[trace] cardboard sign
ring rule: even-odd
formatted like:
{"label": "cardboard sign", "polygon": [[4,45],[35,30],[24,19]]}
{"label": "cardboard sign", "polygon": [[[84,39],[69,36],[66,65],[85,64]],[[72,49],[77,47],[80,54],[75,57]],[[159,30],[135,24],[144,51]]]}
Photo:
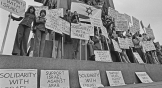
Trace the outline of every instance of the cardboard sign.
{"label": "cardboard sign", "polygon": [[35,69],[0,69],[0,88],[37,88],[37,70]]}
{"label": "cardboard sign", "polygon": [[142,59],[138,53],[136,52],[133,53],[136,59],[139,63],[144,63]]}
{"label": "cardboard sign", "polygon": [[67,70],[41,70],[40,86],[42,88],[70,88],[69,81],[69,71]]}
{"label": "cardboard sign", "polygon": [[133,25],[137,31],[140,31],[140,23],[138,19],[132,16]]}
{"label": "cardboard sign", "polygon": [[156,49],[152,41],[144,41],[143,40],[142,45],[145,51],[149,51],[156,50]]}
{"label": "cardboard sign", "polygon": [[131,20],[131,16],[127,15],[129,14],[124,14],[125,18],[128,22],[128,23],[132,23]]}
{"label": "cardboard sign", "polygon": [[100,73],[99,70],[95,70],[97,71],[78,71],[79,81],[81,87],[84,88],[88,88],[99,87],[103,87],[103,85],[101,83]]}
{"label": "cardboard sign", "polygon": [[109,82],[110,86],[120,86],[125,85],[124,78],[123,80],[122,72],[120,71],[106,71]]}
{"label": "cardboard sign", "polygon": [[59,27],[62,31],[64,34],[70,35],[70,23],[60,18],[59,19],[59,24],[60,26]]}
{"label": "cardboard sign", "polygon": [[60,8],[56,9],[52,9],[48,10],[48,14],[51,14],[52,16],[59,17],[59,16],[63,17],[63,8]]}
{"label": "cardboard sign", "polygon": [[[46,10],[46,14],[48,10],[48,6],[32,6],[34,7],[36,11],[35,12],[36,17],[40,16],[40,11],[42,10]],[[31,6],[30,4],[29,7]]]}
{"label": "cardboard sign", "polygon": [[114,50],[118,52],[122,52],[122,50],[120,48],[118,43],[113,39],[112,38],[113,47],[114,45]]}
{"label": "cardboard sign", "polygon": [[117,19],[117,17],[118,11],[117,11],[114,9],[110,7],[109,7],[108,11],[108,15],[116,19]]}
{"label": "cardboard sign", "polygon": [[155,37],[152,29],[150,28],[145,28],[147,34],[150,38],[155,39]]}
{"label": "cardboard sign", "polygon": [[137,76],[140,80],[142,83],[152,83],[153,82],[151,78],[150,78],[146,72],[135,72]]}
{"label": "cardboard sign", "polygon": [[126,38],[127,43],[129,46],[130,47],[134,47],[134,42],[133,44],[132,38]]}
{"label": "cardboard sign", "polygon": [[89,34],[86,26],[80,24],[76,24],[72,23],[71,26],[71,38],[81,39],[85,40],[89,40]]}
{"label": "cardboard sign", "polygon": [[58,18],[50,14],[47,14],[46,18],[47,16],[47,20],[45,24],[45,27],[58,33],[62,34],[62,30],[60,28],[60,23],[59,25],[60,21],[60,18]]}
{"label": "cardboard sign", "polygon": [[92,25],[98,27],[102,27],[103,25],[102,20],[100,19],[94,18],[90,18],[91,24]]}
{"label": "cardboard sign", "polygon": [[129,46],[126,40],[127,39],[121,38],[118,37],[118,39],[119,45],[121,49],[129,49]]}
{"label": "cardboard sign", "polygon": [[0,8],[1,8],[8,11],[13,13],[19,16],[23,16],[25,12],[26,6],[26,2],[22,0],[0,0]]}
{"label": "cardboard sign", "polygon": [[128,23],[129,22],[125,21],[116,20],[115,23],[116,27],[116,31],[127,31],[128,29]]}
{"label": "cardboard sign", "polygon": [[94,51],[95,57],[95,61],[109,62],[113,62],[111,58],[110,52],[108,51],[102,51],[96,50]]}

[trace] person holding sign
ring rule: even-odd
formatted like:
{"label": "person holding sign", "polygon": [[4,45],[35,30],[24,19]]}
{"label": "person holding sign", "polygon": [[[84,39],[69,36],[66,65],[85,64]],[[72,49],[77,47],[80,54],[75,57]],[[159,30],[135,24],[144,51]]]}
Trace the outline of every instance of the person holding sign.
{"label": "person holding sign", "polygon": [[100,43],[101,41],[101,36],[100,38],[99,33],[96,27],[94,31],[95,33],[95,34],[93,38],[92,39],[92,40],[94,43],[93,49],[96,50],[102,50],[102,47]]}
{"label": "person holding sign", "polygon": [[36,19],[35,26],[34,34],[35,32],[34,41],[35,41],[34,44],[34,49],[33,56],[36,57],[43,57],[43,55],[45,44],[46,33],[47,31],[45,27],[46,17],[45,19],[46,14],[46,10],[41,10],[40,13],[40,17],[39,15]]}
{"label": "person holding sign", "polygon": [[74,11],[74,15],[72,16],[71,21],[73,23],[79,23],[79,16],[77,12],[78,11]]}
{"label": "person holding sign", "polygon": [[24,18],[22,17],[17,18],[11,15],[11,17],[12,19],[17,21],[21,21],[21,22],[18,27],[16,36],[14,45],[12,53],[12,55],[17,55],[26,56],[27,54],[27,44],[31,28],[32,21],[33,23],[36,17],[35,16],[35,9],[32,5],[31,7],[29,7],[27,11],[26,10]]}

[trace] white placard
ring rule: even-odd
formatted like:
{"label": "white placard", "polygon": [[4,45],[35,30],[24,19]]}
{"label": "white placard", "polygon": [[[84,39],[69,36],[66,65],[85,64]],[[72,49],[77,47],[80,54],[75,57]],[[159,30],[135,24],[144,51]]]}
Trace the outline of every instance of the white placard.
{"label": "white placard", "polygon": [[[47,14],[48,8],[48,6],[32,6],[34,7],[36,11],[35,12],[36,17],[40,16],[40,11],[42,10],[46,10],[46,14]],[[29,7],[31,6],[30,4]]]}
{"label": "white placard", "polygon": [[26,6],[26,2],[23,0],[0,0],[0,8],[1,8],[8,11],[13,13],[19,16],[23,16],[25,12]]}
{"label": "white placard", "polygon": [[128,23],[129,22],[125,21],[116,20],[115,23],[116,27],[116,31],[127,31],[128,29]]}
{"label": "white placard", "polygon": [[37,88],[37,70],[35,69],[0,69],[0,88]]}
{"label": "white placard", "polygon": [[102,51],[96,50],[94,51],[95,57],[95,61],[109,62],[113,62],[111,58],[110,52],[108,51]]}
{"label": "white placard", "polygon": [[121,52],[123,51],[121,50],[118,43],[113,39],[112,38],[112,42],[114,47],[114,51]]}
{"label": "white placard", "polygon": [[133,25],[135,28],[135,30],[140,31],[140,23],[138,19],[132,16]]}
{"label": "white placard", "polygon": [[106,71],[109,82],[110,86],[120,86],[125,85],[124,78],[123,80],[122,72],[120,71]]}
{"label": "white placard", "polygon": [[87,88],[100,87],[104,87],[101,83],[100,73],[99,70],[95,70],[97,71],[78,71],[78,73],[80,85],[82,88]]}
{"label": "white placard", "polygon": [[122,21],[126,21],[125,15],[121,13],[118,12],[117,17],[117,19],[115,20]]}
{"label": "white placard", "polygon": [[127,44],[128,42],[129,47],[134,47],[134,42],[133,44],[132,38],[126,38]]}
{"label": "white placard", "polygon": [[117,11],[114,9],[110,7],[109,7],[108,11],[108,15],[116,19],[117,19],[118,11]]}
{"label": "white placard", "polygon": [[136,52],[133,53],[135,57],[139,63],[144,63],[142,59],[138,53]]}
{"label": "white placard", "polygon": [[118,39],[119,45],[121,49],[129,49],[129,46],[126,40],[127,39],[121,38],[118,37]]}
{"label": "white placard", "polygon": [[60,18],[59,19],[59,24],[60,26],[59,27],[62,31],[64,34],[70,35],[70,23]]}
{"label": "white placard", "polygon": [[71,26],[71,38],[81,39],[85,40],[89,40],[89,35],[90,37],[89,32],[86,26],[85,25],[77,24],[72,23]]}
{"label": "white placard", "polygon": [[143,40],[142,45],[145,51],[149,51],[156,50],[156,49],[152,41],[144,41]]}
{"label": "white placard", "polygon": [[40,86],[40,88],[70,88],[69,81],[69,71],[67,70],[41,70]]}
{"label": "white placard", "polygon": [[92,25],[98,27],[102,27],[103,25],[102,20],[100,19],[94,18],[90,18],[91,24]]}
{"label": "white placard", "polygon": [[125,15],[125,19],[129,22],[127,23],[132,23],[131,20],[131,16],[127,15],[129,14],[123,14]]}
{"label": "white placard", "polygon": [[145,28],[147,34],[150,38],[155,39],[155,37],[152,29],[150,28]]}
{"label": "white placard", "polygon": [[140,80],[142,83],[152,83],[153,82],[151,78],[150,78],[146,72],[135,72],[137,76]]}
{"label": "white placard", "polygon": [[94,36],[94,26],[93,26],[90,24],[81,23],[81,25],[87,27],[87,31],[90,36]]}
{"label": "white placard", "polygon": [[140,30],[136,30],[135,26],[131,26],[130,29],[130,31],[133,35],[138,31]]}
{"label": "white placard", "polygon": [[107,38],[109,38],[108,35],[107,29],[103,26],[101,28],[102,32],[102,36],[103,35]]}
{"label": "white placard", "polygon": [[52,9],[48,10],[48,12],[46,13],[53,15],[51,16],[59,17],[59,16],[63,17],[63,8],[59,8],[57,9]]}

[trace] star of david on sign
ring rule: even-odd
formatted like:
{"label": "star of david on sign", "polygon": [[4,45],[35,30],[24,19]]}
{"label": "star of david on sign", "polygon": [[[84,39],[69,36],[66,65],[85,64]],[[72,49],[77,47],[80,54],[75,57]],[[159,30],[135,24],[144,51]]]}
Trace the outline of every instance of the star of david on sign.
{"label": "star of david on sign", "polygon": [[92,16],[93,9],[92,11],[91,7],[85,9],[87,9],[86,12],[88,13],[88,17],[91,13]]}

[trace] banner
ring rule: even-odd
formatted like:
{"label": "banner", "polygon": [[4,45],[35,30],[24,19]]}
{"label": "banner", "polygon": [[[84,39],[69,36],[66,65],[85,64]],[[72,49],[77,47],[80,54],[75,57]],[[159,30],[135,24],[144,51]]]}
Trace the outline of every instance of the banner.
{"label": "banner", "polygon": [[122,50],[120,48],[118,43],[113,39],[112,38],[113,47],[114,45],[114,50],[118,52],[122,52]]}
{"label": "banner", "polygon": [[108,9],[108,15],[112,17],[113,18],[117,19],[117,17],[118,11],[117,11],[114,9],[110,7]]}
{"label": "banner", "polygon": [[131,20],[131,16],[127,15],[129,14],[124,14],[125,18],[128,22],[128,23],[132,23]]}
{"label": "banner", "polygon": [[152,83],[153,82],[151,78],[150,78],[146,72],[135,72],[135,73],[142,83]]}
{"label": "banner", "polygon": [[97,71],[78,71],[79,81],[81,88],[87,88],[100,87],[104,87],[101,83],[100,73],[99,70],[95,70]]}
{"label": "banner", "polygon": [[67,70],[41,70],[40,86],[40,88],[70,88],[69,81],[69,71]]}
{"label": "banner", "polygon": [[59,24],[60,26],[59,27],[62,31],[64,34],[70,35],[70,23],[60,18],[59,19]]}
{"label": "banner", "polygon": [[133,25],[137,31],[140,31],[140,23],[138,19],[132,16]]}
{"label": "banner", "polygon": [[127,21],[123,21],[117,20],[115,21],[116,31],[127,31],[128,29],[128,22]]}
{"label": "banner", "polygon": [[56,17],[60,17],[58,16],[64,17],[63,10],[63,8],[59,8],[57,9],[49,9],[47,13],[48,14],[50,14]]}
{"label": "banner", "polygon": [[90,18],[91,21],[91,25],[98,27],[102,27],[103,25],[102,20],[100,19],[94,18]]}
{"label": "banner", "polygon": [[[36,11],[35,12],[36,17],[40,16],[40,11],[42,10],[46,10],[46,14],[47,14],[48,8],[48,6],[32,6],[34,7]],[[29,7],[31,6],[30,4]]]}
{"label": "banner", "polygon": [[126,85],[123,78],[122,73],[121,71],[106,71],[109,82],[110,86],[119,86]]}
{"label": "banner", "polygon": [[113,62],[111,58],[110,52],[108,51],[102,51],[96,50],[94,51],[95,57],[95,61],[109,62]]}
{"label": "banner", "polygon": [[156,50],[156,49],[152,41],[144,41],[143,40],[142,45],[145,51],[149,51]]}
{"label": "banner", "polygon": [[138,53],[136,52],[133,53],[136,59],[139,63],[144,63],[142,59]]}
{"label": "banner", "polygon": [[26,6],[26,2],[22,0],[0,0],[0,8],[1,8],[8,11],[13,13],[19,16],[23,16],[25,12]]}
{"label": "banner", "polygon": [[150,28],[145,28],[147,34],[151,39],[155,39],[155,37],[152,29]]}
{"label": "banner", "polygon": [[77,24],[72,23],[71,26],[71,38],[81,39],[85,40],[89,40],[89,36],[90,36],[86,26],[85,25]]}
{"label": "banner", "polygon": [[90,36],[94,36],[94,26],[90,25],[92,24],[81,23],[81,25],[86,27],[87,29],[87,31]]}
{"label": "banner", "polygon": [[129,46],[127,42],[124,38],[119,38],[118,36],[118,39],[119,45],[121,49],[129,49]]}
{"label": "banner", "polygon": [[60,28],[60,23],[59,25],[60,21],[60,18],[58,18],[50,14],[47,14],[46,18],[47,16],[47,20],[45,24],[45,27],[58,33],[62,34],[62,30]]}
{"label": "banner", "polygon": [[0,88],[37,88],[37,70],[35,69],[0,69]]}
{"label": "banner", "polygon": [[121,13],[118,12],[117,15],[117,19],[115,20],[120,21],[126,21],[125,15]]}
{"label": "banner", "polygon": [[127,43],[129,46],[130,47],[134,47],[134,42],[133,44],[132,38],[126,38]]}

